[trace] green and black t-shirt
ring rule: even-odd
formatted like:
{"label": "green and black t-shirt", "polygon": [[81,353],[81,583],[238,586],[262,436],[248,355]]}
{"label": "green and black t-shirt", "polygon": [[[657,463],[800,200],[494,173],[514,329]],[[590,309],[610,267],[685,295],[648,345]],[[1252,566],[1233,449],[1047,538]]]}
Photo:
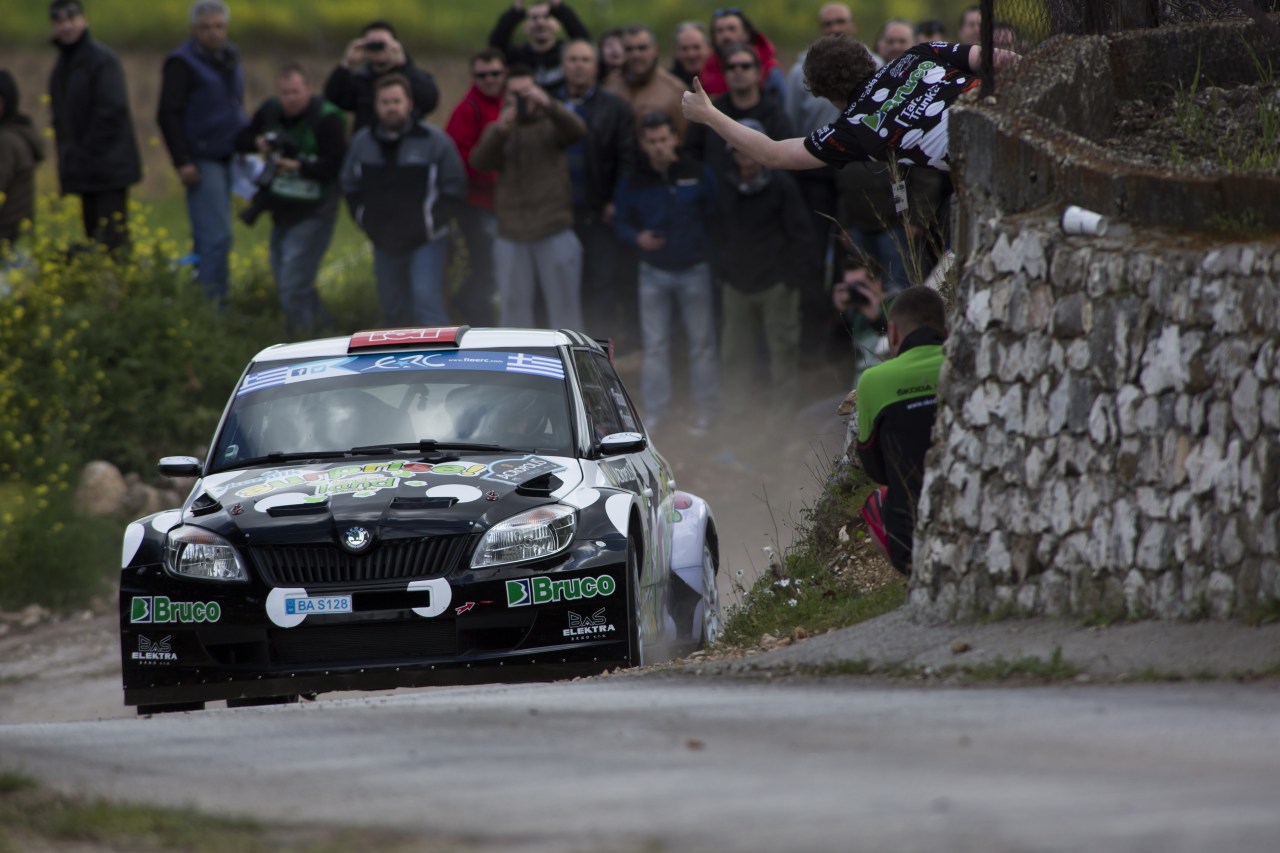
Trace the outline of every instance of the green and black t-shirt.
{"label": "green and black t-shirt", "polygon": [[915,513],[921,492],[925,456],[929,448],[937,407],[936,387],[943,358],[942,347],[944,336],[933,329],[919,329],[905,337],[897,356],[864,372],[858,381],[858,454],[864,468],[873,479],[888,486],[883,515],[892,564],[901,571],[909,573]]}

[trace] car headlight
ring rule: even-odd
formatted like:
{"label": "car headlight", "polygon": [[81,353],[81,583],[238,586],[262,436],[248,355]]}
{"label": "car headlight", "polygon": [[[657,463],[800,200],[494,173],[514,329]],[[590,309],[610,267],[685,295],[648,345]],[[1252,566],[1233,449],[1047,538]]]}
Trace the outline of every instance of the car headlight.
{"label": "car headlight", "polygon": [[572,540],[576,524],[576,510],[569,506],[554,504],[529,510],[497,524],[488,530],[477,547],[471,562],[472,569],[548,557],[566,548]]}
{"label": "car headlight", "polygon": [[227,581],[248,581],[248,574],[235,548],[224,538],[202,528],[191,526],[181,526],[168,533],[165,546],[165,564],[170,573],[182,577],[204,580]]}

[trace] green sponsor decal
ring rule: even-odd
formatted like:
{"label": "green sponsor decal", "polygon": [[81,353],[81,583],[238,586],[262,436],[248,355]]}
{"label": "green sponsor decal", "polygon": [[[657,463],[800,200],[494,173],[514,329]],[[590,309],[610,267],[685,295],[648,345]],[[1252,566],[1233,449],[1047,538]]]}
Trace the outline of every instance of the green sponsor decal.
{"label": "green sponsor decal", "polygon": [[609,596],[616,591],[616,583],[610,575],[602,575],[597,577],[562,579],[554,579],[544,576],[506,582],[507,603],[508,607],[516,607],[586,599]]}
{"label": "green sponsor decal", "polygon": [[929,61],[924,61],[912,71],[905,82],[880,106],[876,112],[863,116],[861,120],[864,125],[873,130],[878,131],[883,123],[888,112],[897,107],[909,96],[915,91],[920,81],[930,69],[936,67],[936,63]]}
{"label": "green sponsor decal", "polygon": [[175,602],[164,596],[133,597],[131,605],[131,622],[143,624],[187,623],[213,623],[219,621],[221,613],[220,605],[216,602]]}

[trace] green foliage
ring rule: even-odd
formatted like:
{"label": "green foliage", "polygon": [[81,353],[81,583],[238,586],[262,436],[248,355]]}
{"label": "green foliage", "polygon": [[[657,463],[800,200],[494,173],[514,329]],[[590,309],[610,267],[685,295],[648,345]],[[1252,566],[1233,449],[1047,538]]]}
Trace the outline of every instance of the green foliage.
{"label": "green foliage", "polygon": [[[274,0],[268,4],[230,1],[232,38],[244,47],[277,50],[322,50],[337,55],[365,23],[379,18],[393,21],[402,40],[419,59],[434,52],[466,55],[482,47],[499,15],[511,6],[510,0],[423,3],[418,0]],[[170,49],[187,34],[190,0],[152,0],[141,15],[129,0],[95,0],[87,6],[89,20],[95,34],[114,47]],[[653,26],[665,57],[675,23],[691,19],[709,23],[714,9],[725,5],[717,0],[569,0],[593,34],[636,21]],[[808,0],[779,0],[747,8],[754,24],[780,47],[797,49],[817,36],[816,14],[818,5]],[[880,24],[893,15],[912,19],[937,18],[954,30],[966,0],[875,0],[857,7],[861,39],[872,41]],[[39,43],[48,38],[47,3],[15,3],[7,10],[0,43]]]}
{"label": "green foliage", "polygon": [[192,851],[196,853],[263,853],[280,850],[301,853],[332,853],[349,850],[375,850],[401,853],[438,847],[424,839],[393,831],[333,827],[313,824],[268,826],[259,820],[208,815],[193,808],[167,808],[114,803],[101,799],[90,800],[59,794],[18,773],[0,772],[0,851],[72,849],[157,851]]}
{"label": "green foliage", "polygon": [[871,592],[859,593],[831,566],[838,544],[838,530],[857,514],[870,491],[875,488],[862,470],[848,465],[836,465],[827,476],[825,488],[815,505],[804,510],[794,546],[742,595],[742,603],[729,609],[721,642],[740,647],[757,643],[762,635],[787,636],[798,626],[811,633],[852,625],[893,610],[905,602],[906,582],[898,580]]}
{"label": "green foliage", "polygon": [[88,518],[74,513],[69,486],[64,478],[55,484],[41,483],[30,489],[14,483],[0,483],[0,599],[0,609],[15,610],[33,601],[54,609],[64,609],[81,605],[92,596],[107,591],[105,580],[119,564],[121,522],[112,519]]}

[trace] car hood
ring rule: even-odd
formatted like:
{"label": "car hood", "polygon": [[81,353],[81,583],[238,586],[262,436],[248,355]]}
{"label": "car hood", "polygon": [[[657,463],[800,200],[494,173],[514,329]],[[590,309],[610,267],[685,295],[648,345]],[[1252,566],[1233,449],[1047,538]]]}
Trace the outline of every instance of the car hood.
{"label": "car hood", "polygon": [[523,509],[558,499],[580,486],[584,475],[578,459],[532,454],[502,453],[480,455],[470,454],[435,462],[411,458],[360,459],[300,465],[250,468],[210,475],[198,482],[184,508],[184,521],[230,535],[239,534],[258,543],[329,540],[342,525],[360,524],[372,527],[381,537],[392,538],[480,530]]}

